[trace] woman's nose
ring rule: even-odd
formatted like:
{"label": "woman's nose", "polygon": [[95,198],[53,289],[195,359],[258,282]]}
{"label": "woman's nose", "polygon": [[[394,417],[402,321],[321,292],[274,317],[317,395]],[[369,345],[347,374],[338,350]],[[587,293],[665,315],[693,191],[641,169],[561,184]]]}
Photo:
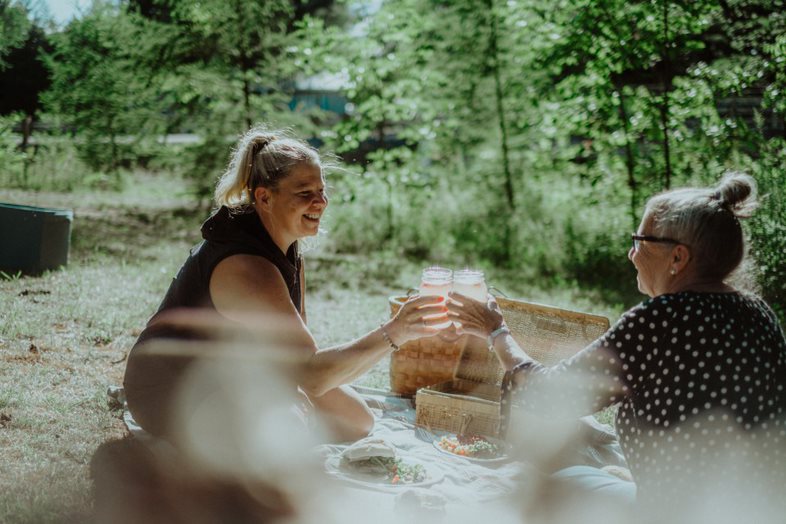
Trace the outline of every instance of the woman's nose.
{"label": "woman's nose", "polygon": [[317,197],[315,198],[313,203],[319,205],[323,206],[327,206],[328,202],[328,199],[327,194],[323,193],[318,193]]}
{"label": "woman's nose", "polygon": [[633,247],[631,247],[628,252],[628,258],[632,263],[633,261],[633,256],[635,252],[635,248]]}

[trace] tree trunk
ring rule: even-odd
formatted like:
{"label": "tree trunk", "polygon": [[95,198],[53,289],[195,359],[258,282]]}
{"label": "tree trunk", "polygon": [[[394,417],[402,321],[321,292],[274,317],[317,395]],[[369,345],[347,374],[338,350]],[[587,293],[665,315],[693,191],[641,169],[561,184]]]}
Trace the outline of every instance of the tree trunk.
{"label": "tree trunk", "polygon": [[25,116],[25,117],[22,123],[22,127],[23,139],[20,145],[20,149],[24,152],[26,151],[29,144],[29,140],[32,132],[34,117],[31,113]]}
{"label": "tree trunk", "polygon": [[663,40],[661,48],[662,74],[661,73],[662,93],[661,101],[659,107],[663,137],[663,145],[664,165],[665,169],[664,176],[664,185],[665,189],[670,189],[672,175],[671,170],[669,130],[669,106],[670,80],[669,75],[670,69],[669,48],[669,18],[668,14],[669,0],[662,0],[663,4]]}
{"label": "tree trunk", "polygon": [[638,184],[635,178],[635,159],[632,146],[630,139],[629,122],[625,104],[624,87],[620,88],[616,88],[620,103],[619,108],[619,117],[623,125],[625,140],[625,152],[627,176],[627,184],[630,190],[630,213],[632,228],[635,231],[637,227],[638,217],[637,219],[638,196],[637,192]]}
{"label": "tree trunk", "polygon": [[[508,130],[505,116],[504,99],[499,62],[498,32],[497,17],[493,0],[486,1],[491,23],[490,27],[488,52],[495,88],[495,102],[501,141],[501,149],[503,166],[505,194],[508,210],[508,216],[511,217],[515,211],[515,198],[509,157]],[[504,247],[503,256],[505,264],[509,265],[512,260],[512,228],[511,219],[503,220],[503,243]]]}
{"label": "tree trunk", "polygon": [[238,50],[239,54],[238,61],[242,78],[243,114],[246,130],[252,126],[253,120],[251,110],[251,84],[249,77],[254,68],[249,53],[246,37],[246,13],[242,2],[235,1],[234,4],[234,10],[237,15],[238,27],[237,26],[239,40],[238,43]]}
{"label": "tree trunk", "polygon": [[119,153],[116,137],[117,133],[114,127],[114,116],[110,114],[107,121],[107,128],[109,132],[111,157],[110,162],[110,172],[116,175],[118,174],[119,161],[118,157]]}
{"label": "tree trunk", "polygon": [[250,91],[250,83],[248,79],[248,72],[244,70],[242,73],[243,77],[243,91],[244,109],[246,128],[247,129],[251,128],[253,121],[251,114]]}
{"label": "tree trunk", "polygon": [[505,192],[509,211],[513,212],[515,209],[515,198],[510,165],[509,156],[508,133],[504,107],[504,95],[502,87],[499,63],[498,35],[497,18],[494,9],[494,4],[493,0],[487,0],[487,4],[491,18],[491,22],[488,51],[495,85],[495,99],[498,122],[501,138],[501,149],[505,182]]}
{"label": "tree trunk", "polygon": [[[393,185],[386,173],[381,176],[387,187],[387,202],[386,211],[388,228],[384,240],[389,241],[393,239],[395,234],[394,217],[393,194]],[[386,122],[383,121],[377,124],[377,134],[379,142],[379,147],[384,149],[385,131]]]}

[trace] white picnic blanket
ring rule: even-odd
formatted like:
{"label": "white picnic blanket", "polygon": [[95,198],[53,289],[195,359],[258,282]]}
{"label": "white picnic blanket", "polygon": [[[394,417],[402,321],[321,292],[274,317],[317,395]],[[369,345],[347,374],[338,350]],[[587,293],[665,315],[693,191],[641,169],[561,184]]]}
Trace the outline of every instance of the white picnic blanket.
{"label": "white picnic blanket", "polygon": [[[414,425],[415,413],[410,401],[378,393],[360,390],[375,414],[375,426],[370,436],[384,439],[395,447],[401,458],[413,458],[426,465],[429,472],[436,474],[440,481],[423,487],[393,486],[376,485],[367,487],[371,490],[398,494],[404,489],[422,490],[443,496],[447,501],[466,501],[468,493],[476,501],[495,499],[512,492],[516,487],[520,478],[531,469],[527,464],[511,460],[499,462],[477,461],[439,451],[434,445],[434,441],[439,439],[439,435]],[[320,447],[320,454],[329,457],[338,457],[348,445],[327,444]]]}
{"label": "white picnic blanket", "polygon": [[[335,482],[325,486],[309,501],[313,508],[305,513],[318,516],[320,522],[367,523],[372,512],[375,524],[402,522],[437,522],[441,520],[453,523],[491,521],[502,524],[522,522],[521,505],[513,502],[525,493],[531,493],[544,476],[523,460],[510,459],[498,462],[478,462],[439,451],[433,444],[440,436],[414,425],[415,412],[410,401],[379,392],[361,389],[361,393],[376,415],[372,436],[383,438],[395,446],[401,458],[411,458],[423,464],[437,481],[419,486],[358,483],[326,467],[327,477],[333,477]],[[615,458],[618,447],[614,435],[603,428],[590,426],[598,446],[588,446],[585,454],[585,464],[595,459],[608,461],[608,456]],[[153,450],[168,454],[177,452],[166,442],[151,436],[136,424],[129,412],[124,409],[124,420],[130,432]],[[348,444],[324,444],[316,446],[317,456],[324,458],[326,466],[329,461],[338,459]],[[114,400],[120,400],[117,390],[109,394]],[[341,500],[341,505],[329,504],[331,500]]]}
{"label": "white picnic blanket", "polygon": [[[473,522],[523,523],[522,508],[528,504],[521,499],[536,495],[548,476],[521,458],[514,448],[508,460],[497,462],[480,462],[439,451],[433,444],[441,436],[414,425],[415,413],[411,401],[360,388],[360,392],[375,413],[376,423],[371,436],[383,438],[394,445],[402,458],[413,458],[427,465],[429,471],[436,474],[439,482],[422,486],[361,485],[344,480],[346,493],[361,507],[374,508],[374,515],[400,515],[403,522],[412,517],[415,521],[432,522],[438,517],[452,523]],[[580,421],[581,444],[565,458],[574,465],[583,464],[598,466],[612,465],[625,466],[613,429],[590,418]],[[426,502],[436,499],[443,502],[442,512],[408,513],[408,509],[417,508],[418,497],[411,497],[413,492]],[[320,445],[321,454],[336,460],[349,445]]]}

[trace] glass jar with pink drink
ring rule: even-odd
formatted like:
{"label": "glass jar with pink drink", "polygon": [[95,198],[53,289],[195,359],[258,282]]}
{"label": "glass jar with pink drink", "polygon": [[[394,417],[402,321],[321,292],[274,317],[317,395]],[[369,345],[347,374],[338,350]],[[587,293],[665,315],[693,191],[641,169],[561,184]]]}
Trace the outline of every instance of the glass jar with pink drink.
{"label": "glass jar with pink drink", "polygon": [[[422,272],[421,281],[419,288],[419,293],[423,296],[440,296],[446,300],[449,292],[451,291],[453,283],[453,271],[443,267],[433,266],[424,269]],[[443,329],[452,325],[449,320],[444,323],[434,326],[439,329]]]}
{"label": "glass jar with pink drink", "polygon": [[453,291],[469,297],[475,300],[485,303],[487,299],[488,290],[485,281],[484,272],[472,269],[462,269],[454,272],[453,277],[453,284],[452,289]]}

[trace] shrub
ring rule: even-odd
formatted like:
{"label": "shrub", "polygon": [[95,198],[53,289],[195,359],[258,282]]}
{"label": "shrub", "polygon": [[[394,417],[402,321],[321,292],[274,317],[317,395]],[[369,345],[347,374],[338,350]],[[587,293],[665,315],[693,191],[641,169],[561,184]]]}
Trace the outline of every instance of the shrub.
{"label": "shrub", "polygon": [[786,172],[783,167],[786,163],[786,143],[782,140],[771,140],[762,150],[762,154],[758,161],[752,163],[750,167],[751,174],[756,178],[759,187],[761,206],[749,224],[751,244],[751,253],[758,266],[758,278],[763,297],[773,308],[779,316],[782,323],[786,323],[786,247]]}

